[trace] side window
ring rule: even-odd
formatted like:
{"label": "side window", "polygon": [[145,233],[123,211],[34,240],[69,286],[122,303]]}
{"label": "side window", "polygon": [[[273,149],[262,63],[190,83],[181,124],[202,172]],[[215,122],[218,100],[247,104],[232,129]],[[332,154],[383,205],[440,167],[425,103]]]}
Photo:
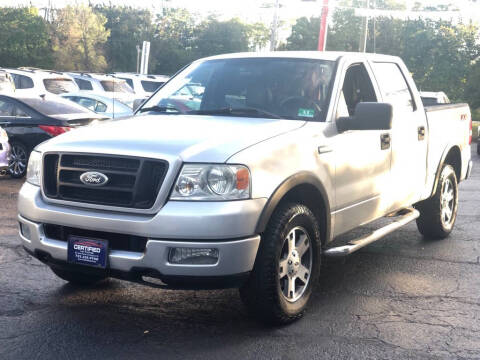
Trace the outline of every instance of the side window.
{"label": "side window", "polygon": [[34,86],[32,79],[30,77],[18,74],[11,74],[14,80],[15,85],[16,89],[26,89],[33,88]]}
{"label": "side window", "polygon": [[78,104],[92,111],[95,111],[96,105],[96,100],[88,98],[83,97],[79,97],[78,100]]}
{"label": "side window", "polygon": [[13,113],[14,108],[13,104],[9,102],[2,100],[0,100],[0,117],[13,116],[14,116],[14,111]]}
{"label": "side window", "polygon": [[98,101],[97,100],[96,109],[95,107],[95,112],[99,113],[103,113],[106,112],[107,108],[107,105],[102,102]]}
{"label": "side window", "polygon": [[[363,64],[354,64],[347,69],[340,99],[344,99],[349,116],[354,116],[356,105],[361,102],[377,102],[377,100],[371,80],[365,67]],[[338,105],[342,107],[342,104]]]}
{"label": "side window", "polygon": [[393,63],[377,62],[372,65],[373,66],[378,83],[384,95],[384,100],[389,103],[397,107],[403,108],[403,110],[410,111],[415,111],[415,104],[406,80],[397,64]]}
{"label": "side window", "polygon": [[76,78],[74,78],[74,80],[78,86],[80,90],[93,90],[93,87],[90,81],[82,79]]}
{"label": "side window", "polygon": [[14,106],[14,113],[16,117],[29,118],[31,116],[24,111],[18,106]]}
{"label": "side window", "polygon": [[133,80],[128,78],[124,78],[118,77],[121,79],[125,80],[132,89],[134,89],[134,87]]}

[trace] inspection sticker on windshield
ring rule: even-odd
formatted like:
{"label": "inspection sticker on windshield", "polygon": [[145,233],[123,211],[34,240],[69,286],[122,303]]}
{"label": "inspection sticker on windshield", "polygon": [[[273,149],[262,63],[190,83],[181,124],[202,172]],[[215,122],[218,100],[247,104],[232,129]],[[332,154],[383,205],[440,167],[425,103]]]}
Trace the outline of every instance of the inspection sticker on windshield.
{"label": "inspection sticker on windshield", "polygon": [[311,109],[299,108],[298,112],[298,116],[304,117],[313,118],[315,113],[314,109]]}

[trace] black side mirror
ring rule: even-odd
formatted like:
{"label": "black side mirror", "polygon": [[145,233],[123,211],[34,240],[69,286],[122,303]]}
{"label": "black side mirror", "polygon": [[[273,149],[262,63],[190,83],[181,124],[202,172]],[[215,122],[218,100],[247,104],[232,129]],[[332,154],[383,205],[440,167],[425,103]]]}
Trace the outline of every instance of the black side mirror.
{"label": "black side mirror", "polygon": [[392,126],[393,109],[391,104],[371,102],[362,102],[357,104],[355,111],[355,116],[340,118],[337,120],[337,124],[339,131],[354,130],[390,130]]}

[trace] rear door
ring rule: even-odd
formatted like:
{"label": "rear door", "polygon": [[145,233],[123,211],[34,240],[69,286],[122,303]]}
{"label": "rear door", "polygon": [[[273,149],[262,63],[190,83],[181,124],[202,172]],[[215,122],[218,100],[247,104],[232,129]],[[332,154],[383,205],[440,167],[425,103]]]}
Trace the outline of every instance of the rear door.
{"label": "rear door", "polygon": [[392,149],[392,163],[390,189],[388,193],[392,211],[412,204],[420,200],[426,182],[427,156],[427,146],[428,131],[425,114],[421,105],[416,103],[412,90],[414,86],[413,81],[409,76],[404,65],[393,62],[382,62],[372,62],[372,67],[381,92],[383,97],[383,102],[392,104],[393,110],[392,133],[391,137]]}
{"label": "rear door", "polygon": [[[390,172],[391,151],[390,146],[382,146],[381,140],[382,136],[388,135],[390,131],[380,130],[349,130],[335,135],[333,140],[335,159],[335,190],[336,204],[334,212],[334,235],[338,235],[360,225],[382,216],[386,210],[386,205],[382,199],[387,189]],[[354,116],[356,105],[361,102],[376,102],[381,98],[375,83],[371,81],[372,75],[367,62],[355,62],[345,65],[344,78],[341,82],[343,84],[336,96],[336,119],[343,117]]]}

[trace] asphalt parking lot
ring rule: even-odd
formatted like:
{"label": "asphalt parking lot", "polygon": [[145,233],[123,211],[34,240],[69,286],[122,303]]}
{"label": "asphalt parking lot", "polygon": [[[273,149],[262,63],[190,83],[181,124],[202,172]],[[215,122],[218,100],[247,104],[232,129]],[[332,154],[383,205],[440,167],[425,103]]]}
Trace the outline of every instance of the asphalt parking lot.
{"label": "asphalt parking lot", "polygon": [[[455,231],[450,238],[442,241],[426,241],[417,231],[415,224],[411,224],[341,261],[325,261],[322,267],[322,278],[305,317],[298,322],[283,328],[266,327],[249,318],[235,290],[203,291],[173,291],[150,288],[117,280],[111,280],[91,288],[76,288],[55,277],[48,268],[24,252],[17,239],[16,200],[21,181],[0,177],[0,359],[71,358],[77,359],[100,358],[132,359],[155,358],[216,358],[220,359],[273,358],[277,359],[414,358],[480,358],[480,238],[477,227],[480,223],[480,157],[472,152],[475,166],[471,179],[461,184],[459,212]],[[368,228],[355,231],[366,232]]]}

